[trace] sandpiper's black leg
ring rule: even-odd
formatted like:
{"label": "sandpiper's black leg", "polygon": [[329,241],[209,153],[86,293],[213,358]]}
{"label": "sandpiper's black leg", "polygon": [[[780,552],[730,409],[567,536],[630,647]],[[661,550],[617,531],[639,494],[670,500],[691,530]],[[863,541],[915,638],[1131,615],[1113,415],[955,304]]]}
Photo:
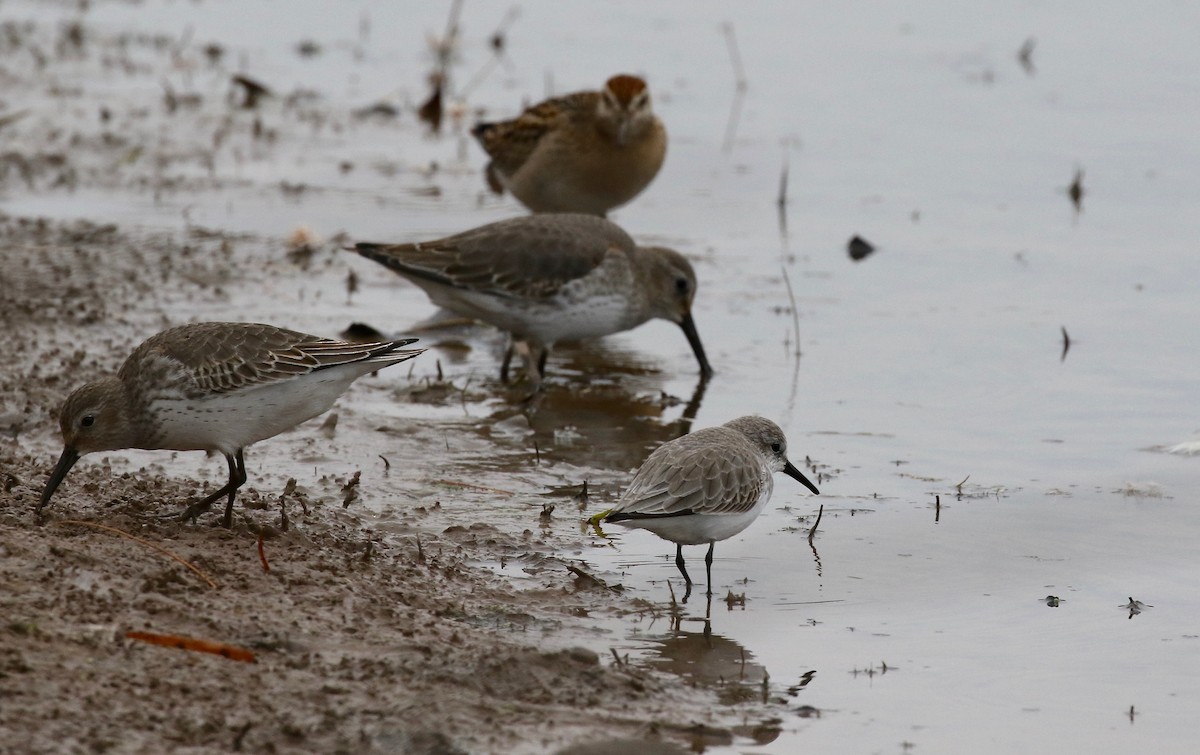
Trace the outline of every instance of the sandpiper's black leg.
{"label": "sandpiper's black leg", "polygon": [[508,384],[509,370],[514,351],[513,342],[510,336],[501,365],[500,378],[502,384]]}
{"label": "sandpiper's black leg", "polygon": [[230,528],[232,523],[232,511],[236,492],[247,480],[247,476],[244,461],[243,452],[240,448],[234,457],[226,456],[230,471],[228,500],[223,520],[223,524],[226,528]]}
{"label": "sandpiper's black leg", "polygon": [[547,362],[549,351],[549,347],[543,347],[537,363],[538,376],[540,379],[545,377],[545,367]]}
{"label": "sandpiper's black leg", "polygon": [[677,556],[675,562],[678,569],[684,578],[687,585],[690,589],[692,581],[685,567],[685,563],[682,552],[682,545],[677,543]]}
{"label": "sandpiper's black leg", "polygon": [[685,567],[681,544],[677,544],[677,548],[676,565],[685,580],[686,585],[685,594],[680,602],[686,603],[690,597],[692,590],[693,583]]}
{"label": "sandpiper's black leg", "polygon": [[235,455],[226,454],[225,458],[229,467],[229,480],[226,485],[208,496],[190,505],[181,512],[166,515],[162,518],[177,518],[181,521],[193,520],[201,514],[207,511],[213,503],[227,496],[228,501],[223,522],[225,527],[230,527],[232,522],[232,507],[236,491],[247,481],[242,450],[238,450]]}
{"label": "sandpiper's black leg", "polygon": [[711,571],[715,541],[710,541],[710,545],[705,558],[707,578],[707,595],[711,598],[713,593],[712,588],[712,580]]}

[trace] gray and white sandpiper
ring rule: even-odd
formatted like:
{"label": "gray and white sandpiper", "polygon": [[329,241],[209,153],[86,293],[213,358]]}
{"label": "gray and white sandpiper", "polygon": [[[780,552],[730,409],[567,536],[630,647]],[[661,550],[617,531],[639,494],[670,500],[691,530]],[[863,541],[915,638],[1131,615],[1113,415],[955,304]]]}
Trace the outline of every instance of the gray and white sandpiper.
{"label": "gray and white sandpiper", "polygon": [[601,91],[584,91],[550,99],[529,108],[513,120],[478,124],[471,132],[491,159],[485,174],[491,188],[499,194],[505,189],[533,212],[580,212],[603,216],[610,210],[631,201],[655,178],[664,160],[667,146],[667,131],[652,110],[649,90],[641,77],[621,74],[610,78]]}
{"label": "gray and white sandpiper", "polygon": [[[677,251],[661,247],[639,247],[625,231],[605,219],[582,214],[547,214],[520,217],[492,223],[449,237],[427,242],[390,245],[362,242],[353,247],[358,254],[385,265],[423,289],[434,303],[454,313],[486,322],[509,332],[514,340],[528,343],[527,374],[539,386],[550,350],[556,342],[585,340],[628,330],[659,317],[681,326],[706,378],[712,373],[691,314],[698,281],[690,262]],[[511,350],[501,366],[501,379],[506,381]]]}
{"label": "gray and white sandpiper", "polygon": [[247,480],[242,450],[257,441],[270,438],[328,410],[357,377],[420,355],[424,349],[402,350],[417,339],[369,343],[353,343],[323,338],[263,324],[210,322],[179,326],[158,333],[139,345],[127,358],[117,374],[83,385],[67,398],[59,414],[65,448],[44,489],[37,511],[39,515],[74,464],[86,453],[132,448],[156,450],[204,450],[220,452],[227,461],[230,476],[226,485],[181,512],[181,519],[193,518],[227,495],[223,524],[230,527],[235,493]]}
{"label": "gray and white sandpiper", "polygon": [[592,518],[592,523],[606,522],[647,530],[677,545],[676,565],[687,583],[686,601],[693,583],[685,568],[682,546],[709,543],[705,560],[708,583],[707,594],[712,595],[711,567],[715,542],[741,533],[763,512],[773,492],[773,473],[782,471],[819,495],[818,489],[787,458],[787,443],[783,432],[774,422],[757,416],[743,416],[718,427],[702,429],[663,444],[646,459],[615,507]]}

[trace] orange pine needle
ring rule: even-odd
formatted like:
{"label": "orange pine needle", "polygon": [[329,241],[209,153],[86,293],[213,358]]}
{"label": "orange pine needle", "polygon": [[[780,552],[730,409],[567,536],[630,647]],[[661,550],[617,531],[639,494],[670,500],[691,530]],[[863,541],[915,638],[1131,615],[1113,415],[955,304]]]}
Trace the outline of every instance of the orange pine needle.
{"label": "orange pine needle", "polygon": [[250,663],[256,663],[255,653],[247,649],[222,643],[180,636],[137,631],[126,631],[125,638],[141,641],[152,644],[197,652],[211,653],[232,660]]}
{"label": "orange pine needle", "polygon": [[269,573],[270,569],[265,553],[264,544],[264,536],[260,533],[257,540],[257,549],[261,564],[264,572]]}

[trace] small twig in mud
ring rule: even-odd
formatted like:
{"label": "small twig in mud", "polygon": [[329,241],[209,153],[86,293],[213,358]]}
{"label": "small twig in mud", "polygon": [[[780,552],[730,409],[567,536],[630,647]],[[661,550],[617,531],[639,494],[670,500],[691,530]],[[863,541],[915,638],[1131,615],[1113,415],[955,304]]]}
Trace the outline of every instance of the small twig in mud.
{"label": "small twig in mud", "polygon": [[540,448],[538,443],[535,439],[534,443],[535,451],[535,464],[540,467]]}
{"label": "small twig in mud", "polygon": [[817,518],[812,527],[809,529],[808,540],[811,545],[815,536],[815,534],[820,523],[823,513],[823,503],[819,508],[819,509]]}
{"label": "small twig in mud", "polygon": [[781,264],[781,270],[787,291],[792,312],[795,338],[795,349],[794,356],[801,356],[800,341],[800,327],[798,309],[794,295],[794,293],[786,267]]}
{"label": "small twig in mud", "polygon": [[437,375],[437,382],[444,382],[444,375],[440,359],[435,360]]}
{"label": "small twig in mud", "polygon": [[670,596],[670,604],[672,613],[676,612],[678,608],[678,604],[676,598],[671,581],[667,579],[667,584]]}
{"label": "small twig in mud", "polygon": [[968,474],[965,478],[956,485],[957,494],[960,496],[962,495],[962,487],[969,479],[970,475]]}
{"label": "small twig in mud", "polygon": [[270,573],[270,568],[265,554],[264,541],[264,536],[260,533],[257,539],[257,549],[261,565],[265,573]]}
{"label": "small twig in mud", "polygon": [[451,487],[465,488],[479,491],[488,492],[509,496],[516,495],[513,492],[479,485],[442,479],[431,480],[431,484],[445,485]]}
{"label": "small twig in mud", "polygon": [[250,650],[228,644],[186,637],[178,635],[169,635],[138,631],[127,631],[124,636],[128,639],[141,641],[162,646],[192,651],[209,653],[219,655],[228,659],[250,663],[256,663],[255,654]]}
{"label": "small twig in mud", "polygon": [[469,414],[466,403],[467,401],[467,390],[472,378],[469,374],[460,391],[460,403],[465,415]]}
{"label": "small twig in mud", "polygon": [[586,510],[589,498],[588,482],[586,479],[583,484],[581,492],[574,499],[577,503],[580,511]]}
{"label": "small twig in mud", "polygon": [[361,480],[361,471],[356,471],[348,482],[343,486],[342,491],[344,497],[343,504],[343,508],[346,509],[354,502],[358,499],[358,490]]}
{"label": "small twig in mud", "polygon": [[552,503],[544,503],[542,509],[539,515],[539,520],[544,524],[549,523],[552,518],[552,514],[555,509],[555,505]]}
{"label": "small twig in mud", "polygon": [[1060,362],[1064,362],[1070,347],[1071,341],[1067,331],[1066,332],[1065,326],[1060,326],[1063,339],[1063,346],[1060,358]]}
{"label": "small twig in mud", "polygon": [[188,568],[206,582],[211,588],[216,589],[217,585],[206,573],[170,550],[118,528],[98,523],[79,520],[63,520],[56,523],[60,525],[76,525],[98,529],[116,534],[139,543],[159,552],[178,562]]}
{"label": "small twig in mud", "polygon": [[610,647],[610,651],[614,658],[616,664],[619,668],[625,664],[622,659],[615,649]]}
{"label": "small twig in mud", "polygon": [[935,495],[935,523],[938,523],[940,520],[940,495]]}
{"label": "small twig in mud", "polygon": [[385,466],[385,474],[390,471],[390,461],[386,457],[381,454],[377,455],[383,462]]}
{"label": "small twig in mud", "polygon": [[419,533],[416,537],[417,553],[417,558],[420,563],[425,563],[425,555],[423,550],[423,546]]}
{"label": "small twig in mud", "polygon": [[[289,521],[286,508],[286,498],[295,493],[297,482],[295,478],[289,478],[279,499],[281,517],[280,524],[280,530],[286,532],[289,528]],[[301,500],[303,506],[303,498]],[[305,507],[305,515],[307,511]]]}
{"label": "small twig in mud", "polygon": [[348,300],[354,294],[358,291],[359,285],[359,279],[357,274],[354,270],[350,270],[346,278],[347,296]]}
{"label": "small twig in mud", "polygon": [[363,559],[364,562],[369,561],[373,554],[374,546],[374,539],[368,539],[366,546],[364,550]]}

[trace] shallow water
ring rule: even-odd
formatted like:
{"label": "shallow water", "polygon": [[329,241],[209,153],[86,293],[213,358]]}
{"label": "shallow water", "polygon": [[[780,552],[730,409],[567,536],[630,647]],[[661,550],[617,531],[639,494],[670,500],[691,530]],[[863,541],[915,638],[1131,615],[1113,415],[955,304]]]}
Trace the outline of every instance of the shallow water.
{"label": "shallow water", "polygon": [[[451,336],[466,346],[435,354],[460,389],[469,375],[477,392],[437,405],[396,403],[378,379],[354,407],[400,433],[410,415],[445,424],[445,449],[378,483],[396,508],[437,495],[411,480],[460,479],[518,495],[465,494],[448,518],[536,522],[544,491],[592,481],[588,514],[602,508],[650,449],[686,429],[759,412],[784,426],[795,462],[809,458],[822,473],[819,499],[781,476],[768,514],[740,536],[717,545],[710,641],[699,632],[704,600],[693,595],[678,633],[665,618],[631,617],[598,643],[707,684],[727,678],[734,648],[751,687],[769,673],[768,695],[789,699],[780,737],[765,746],[739,741],[738,752],[796,752],[800,747],[867,752],[1062,752],[1191,751],[1200,687],[1200,603],[1194,541],[1200,526],[1194,483],[1200,459],[1162,452],[1200,433],[1195,401],[1200,355],[1193,332],[1200,273],[1196,247],[1197,7],[1162,2],[1130,9],[1118,3],[998,4],[974,12],[953,3],[825,5],[755,4],[737,15],[728,3],[527,3],[511,27],[505,61],[467,95],[469,107],[507,116],[521,100],[595,85],[617,69],[645,72],[672,139],[666,167],[647,193],[613,217],[642,241],[672,244],[694,259],[701,283],[695,318],[717,375],[697,399],[696,365],[678,328],[662,322],[551,358],[552,390],[529,429],[510,396],[489,383],[502,342],[483,331]],[[396,122],[351,119],[347,111],[384,99],[419,104],[431,59],[424,39],[445,27],[445,4],[339,3],[336,17],[321,3],[201,3],[99,4],[85,16],[99,30],[137,28],[226,45],[238,67],[284,91],[314,89],[329,123],[287,130],[288,111],[268,103],[261,117],[282,134],[269,148],[244,140],[218,156],[218,182],[188,191],[39,191],[2,197],[6,213],[85,217],[153,227],[195,225],[279,240],[303,223],[320,236],[402,241],[442,235],[520,212],[514,203],[484,195],[481,155],[459,131],[429,137],[406,110]],[[248,281],[231,283],[230,318],[279,319],[315,332],[333,332],[356,319],[399,333],[432,312],[421,293],[375,265],[346,255],[323,257],[303,291],[261,289],[253,265],[272,245],[246,245]],[[579,533],[574,505],[560,495],[549,535],[598,575],[660,605],[678,585],[672,545],[642,532],[616,532],[612,542]],[[489,61],[486,39],[510,6],[468,0],[455,82],[460,88]],[[221,101],[228,78],[198,65],[163,73],[178,88]],[[735,83],[722,23],[732,22],[749,84],[730,140]],[[161,76],[102,79],[109,97],[139,99]],[[206,108],[176,128],[214,129],[224,110]],[[845,244],[858,233],[879,250],[853,263]],[[1084,169],[1082,212],[1066,196],[1076,168]],[[776,197],[787,160],[786,233],[781,233]],[[1015,56],[1026,38],[1037,38],[1029,74]],[[324,52],[306,60],[293,51],[301,39],[317,40]],[[14,16],[75,11],[10,3]],[[349,298],[339,286],[353,268],[362,288]],[[812,549],[806,538],[818,505],[826,507]],[[693,576],[703,573],[703,548],[688,549]],[[1135,616],[1121,608],[1131,597],[1154,606]],[[796,294],[798,342],[783,271]],[[730,590],[746,601],[730,608],[722,599]]]}

